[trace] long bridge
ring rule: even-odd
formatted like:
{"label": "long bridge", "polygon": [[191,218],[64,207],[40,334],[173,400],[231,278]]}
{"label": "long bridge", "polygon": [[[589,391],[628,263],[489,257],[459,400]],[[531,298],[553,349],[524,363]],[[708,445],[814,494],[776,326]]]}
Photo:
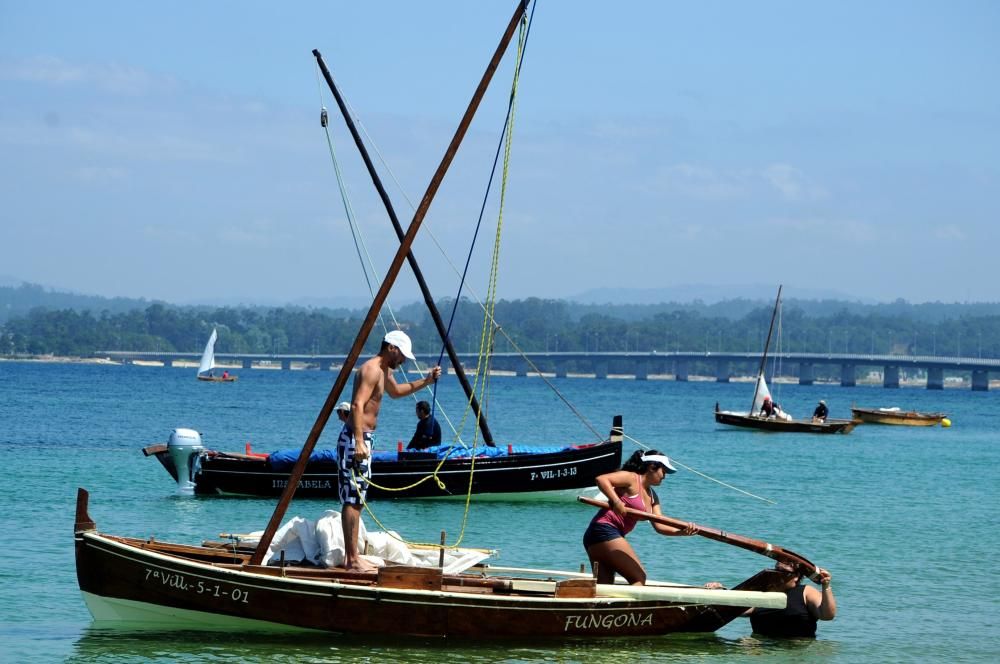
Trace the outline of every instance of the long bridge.
{"label": "long bridge", "polygon": [[[761,355],[754,353],[699,352],[545,352],[493,354],[492,369],[510,371],[521,377],[540,371],[560,377],[571,375],[591,375],[598,379],[622,375],[645,381],[651,376],[667,376],[683,382],[696,375],[707,375],[719,382],[728,382],[732,377],[756,375]],[[926,376],[926,388],[932,390],[944,389],[947,376],[970,376],[971,390],[988,392],[991,372],[1000,375],[1000,360],[988,358],[869,354],[779,353],[773,356],[784,369],[779,369],[780,375],[797,377],[799,384],[809,385],[816,381],[817,367],[827,368],[823,375],[831,378],[838,374],[841,386],[852,387],[857,384],[859,368],[880,374],[883,388],[899,388],[902,376]],[[217,364],[228,366],[240,366],[244,369],[263,368],[290,369],[294,366],[324,370],[340,368],[347,355],[329,354],[238,354],[216,353]],[[202,353],[100,351],[94,355],[123,363],[160,362],[166,367],[178,363],[197,363]],[[477,358],[474,354],[458,353],[463,367],[476,366]],[[773,365],[769,358],[767,369],[770,375]]]}

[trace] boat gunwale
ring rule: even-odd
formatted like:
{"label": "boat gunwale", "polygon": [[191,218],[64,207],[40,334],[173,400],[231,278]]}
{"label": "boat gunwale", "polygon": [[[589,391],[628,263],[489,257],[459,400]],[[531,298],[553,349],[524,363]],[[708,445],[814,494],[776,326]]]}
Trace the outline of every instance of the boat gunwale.
{"label": "boat gunwale", "polygon": [[[220,576],[227,582],[271,592],[288,592],[318,596],[334,596],[349,599],[375,601],[391,599],[398,603],[409,598],[407,603],[422,604],[430,602],[437,606],[440,599],[458,600],[474,598],[467,605],[473,608],[517,609],[519,604],[528,604],[535,611],[554,603],[560,611],[569,605],[583,610],[615,610],[641,608],[662,608],[728,606],[703,602],[687,602],[658,598],[619,597],[604,595],[592,597],[558,597],[538,594],[538,592],[512,589],[501,593],[495,591],[487,593],[479,586],[468,586],[463,590],[429,590],[417,588],[395,588],[382,586],[368,579],[353,582],[343,579],[312,580],[288,575],[269,574],[200,561],[139,546],[120,540],[131,539],[139,543],[144,540],[108,535],[92,530],[75,534],[85,544],[139,564],[150,563],[150,559],[179,574],[218,581]],[[467,575],[473,578],[503,581],[540,581],[536,579]],[[702,590],[698,586],[674,585],[665,586],[655,582],[649,589],[677,587],[686,590]],[[159,544],[190,546],[165,542],[148,542],[152,546]],[[765,594],[775,594],[774,591],[737,591]],[[445,585],[454,588],[464,588],[456,584],[448,584],[446,576]]]}

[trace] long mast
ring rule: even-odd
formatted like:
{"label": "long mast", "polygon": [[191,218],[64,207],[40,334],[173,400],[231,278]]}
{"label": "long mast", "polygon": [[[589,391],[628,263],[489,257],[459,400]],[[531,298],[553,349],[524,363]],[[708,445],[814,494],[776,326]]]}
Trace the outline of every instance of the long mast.
{"label": "long mast", "polygon": [[527,0],[520,1],[453,137],[436,171],[433,176],[388,270],[337,378],[304,444],[297,461],[290,474],[288,483],[248,564],[255,566],[262,564],[268,549],[293,497],[310,456],[351,374],[380,311],[411,247],[417,233],[467,131],[494,74],[515,32],[517,25],[527,6]]}
{"label": "long mast", "polygon": [[778,311],[781,297],[782,285],[779,285],[778,293],[776,299],[770,323],[769,330],[761,360],[753,397],[749,414],[753,416],[760,383],[760,377],[764,375],[765,367],[769,346],[773,331],[775,319]]}
{"label": "long mast", "polygon": [[[485,442],[490,447],[495,446],[488,424],[448,333],[445,325],[413,253],[411,250],[405,255],[419,286],[424,300],[447,352],[457,377],[476,416]],[[342,97],[319,51],[313,49],[313,54],[316,58],[327,84],[335,98],[357,147],[389,216],[394,229],[400,241],[404,239],[404,232],[388,195]]]}

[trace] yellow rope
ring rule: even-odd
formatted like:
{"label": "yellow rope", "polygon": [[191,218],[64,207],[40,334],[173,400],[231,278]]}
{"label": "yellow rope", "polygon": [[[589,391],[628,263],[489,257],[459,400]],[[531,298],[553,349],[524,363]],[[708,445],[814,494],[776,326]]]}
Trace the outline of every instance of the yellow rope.
{"label": "yellow rope", "polygon": [[[475,382],[472,387],[473,394],[480,388],[479,399],[480,407],[484,409],[486,402],[490,359],[495,341],[496,328],[492,323],[495,308],[499,266],[499,258],[504,204],[509,171],[517,93],[520,68],[516,65],[511,91],[511,107],[506,129],[498,217],[491,264],[489,284],[486,299],[487,309],[484,313],[483,328],[481,335]],[[469,477],[460,532],[455,543],[449,546],[438,543],[413,543],[392,534],[395,539],[409,546],[416,544],[440,548],[454,548],[459,546],[464,539],[470,508],[477,449],[480,433],[476,426],[471,447]],[[446,488],[436,474],[447,459],[446,454],[433,472],[409,486],[396,489],[391,489],[368,483],[380,489],[390,491],[401,491],[412,488],[433,477],[441,489]],[[527,34],[527,16],[522,16],[519,33],[516,62],[520,64]],[[380,522],[366,500],[362,499],[364,508],[379,527],[388,532],[387,528]],[[471,409],[471,398],[466,405],[458,431],[463,431]],[[357,486],[352,469],[352,482]]]}

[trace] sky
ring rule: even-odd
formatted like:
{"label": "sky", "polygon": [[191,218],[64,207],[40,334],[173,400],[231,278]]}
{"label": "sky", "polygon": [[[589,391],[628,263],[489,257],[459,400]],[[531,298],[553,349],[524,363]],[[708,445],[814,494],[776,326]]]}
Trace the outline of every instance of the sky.
{"label": "sky", "polygon": [[[1000,244],[1000,4],[988,1],[697,2],[537,1],[517,93],[495,283],[500,298],[567,297],[598,289],[663,289],[695,284],[722,290],[754,284],[828,292],[859,300],[1000,301],[996,249]],[[318,48],[378,154],[380,172],[405,227],[430,181],[515,6],[511,0],[412,2],[28,2],[0,1],[0,276],[91,294],[195,302],[256,303],[370,301],[319,111],[328,106],[330,139],[371,262],[382,276],[399,244],[310,51]],[[496,185],[474,245],[473,238],[510,94],[515,50],[511,47],[428,214],[413,249],[435,298],[457,294],[457,271],[471,255],[468,284],[480,298],[488,289],[498,221]],[[413,276],[405,267],[393,291],[396,301],[417,299]]]}

